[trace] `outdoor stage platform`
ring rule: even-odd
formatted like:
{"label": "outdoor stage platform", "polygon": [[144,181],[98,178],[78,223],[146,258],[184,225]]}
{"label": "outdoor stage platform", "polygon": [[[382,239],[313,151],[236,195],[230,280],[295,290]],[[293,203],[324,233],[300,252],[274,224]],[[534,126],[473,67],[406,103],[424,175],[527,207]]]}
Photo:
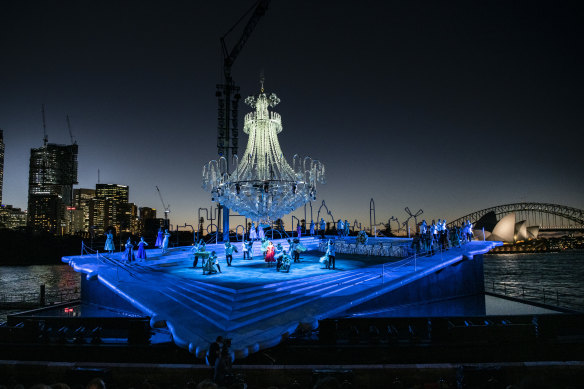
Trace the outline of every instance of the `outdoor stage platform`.
{"label": "outdoor stage platform", "polygon": [[[197,268],[193,268],[193,257],[190,247],[178,247],[163,255],[159,249],[147,250],[147,261],[127,263],[121,259],[121,252],[110,255],[97,254],[63,257],[62,261],[87,276],[82,278],[82,301],[139,313],[150,316],[152,327],[167,327],[176,345],[187,348],[199,358],[203,358],[209,345],[219,335],[232,340],[232,349],[236,358],[243,358],[259,350],[275,346],[301,326],[307,329],[316,328],[320,320],[340,314],[359,305],[374,306],[398,295],[405,300],[431,301],[456,296],[470,295],[484,292],[483,280],[482,255],[501,243],[475,241],[430,257],[400,258],[337,254],[337,270],[328,270],[318,261],[322,253],[311,251],[303,253],[300,263],[293,263],[289,273],[277,272],[274,265],[268,267],[259,254],[259,244],[254,245],[254,260],[242,260],[241,243],[234,243],[240,253],[234,254],[233,266],[228,267],[224,259],[223,245],[207,245],[207,251],[215,250],[219,255],[222,274],[203,275],[200,260]],[[304,246],[314,251],[319,245],[318,239],[310,237],[301,239]],[[274,244],[281,242],[286,250],[289,244],[284,240],[275,240]]]}

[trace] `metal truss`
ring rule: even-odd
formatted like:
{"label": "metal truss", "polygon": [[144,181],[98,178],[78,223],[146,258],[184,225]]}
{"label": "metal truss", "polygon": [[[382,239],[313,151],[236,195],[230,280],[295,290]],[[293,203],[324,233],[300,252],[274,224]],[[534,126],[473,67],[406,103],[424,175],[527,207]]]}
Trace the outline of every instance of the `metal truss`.
{"label": "metal truss", "polygon": [[584,210],[556,204],[542,203],[514,203],[512,204],[500,205],[480,210],[459,218],[449,223],[448,226],[460,225],[464,221],[469,220],[473,223],[475,223],[484,215],[492,211],[498,216],[516,212],[538,212],[558,216],[569,220],[584,228]]}

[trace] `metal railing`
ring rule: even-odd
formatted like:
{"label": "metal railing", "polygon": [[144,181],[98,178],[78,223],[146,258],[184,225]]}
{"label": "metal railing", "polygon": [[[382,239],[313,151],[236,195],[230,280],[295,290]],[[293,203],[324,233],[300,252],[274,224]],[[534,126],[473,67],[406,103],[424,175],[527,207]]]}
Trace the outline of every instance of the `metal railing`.
{"label": "metal railing", "polygon": [[584,310],[584,296],[571,293],[560,292],[558,289],[530,287],[530,286],[511,284],[503,282],[497,282],[493,280],[485,281],[485,291],[506,296],[544,304],[553,305],[565,308],[579,310]]}
{"label": "metal railing", "polygon": [[0,293],[0,308],[7,309],[32,308],[77,300],[80,298],[80,288],[76,286],[54,292],[48,292],[44,294],[40,292],[6,293]]}

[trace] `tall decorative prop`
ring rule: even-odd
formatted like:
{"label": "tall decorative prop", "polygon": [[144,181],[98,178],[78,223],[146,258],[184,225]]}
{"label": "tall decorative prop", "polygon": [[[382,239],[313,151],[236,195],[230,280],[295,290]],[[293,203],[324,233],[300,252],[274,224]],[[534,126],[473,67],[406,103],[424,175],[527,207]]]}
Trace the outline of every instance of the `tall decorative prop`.
{"label": "tall decorative prop", "polygon": [[261,92],[256,96],[248,96],[244,102],[256,110],[245,114],[243,132],[249,135],[248,143],[242,159],[233,156],[231,173],[227,171],[227,161],[224,157],[208,162],[203,168],[202,188],[211,192],[212,200],[254,220],[268,223],[282,217],[309,201],[316,199],[317,183],[325,184],[325,166],[317,160],[313,160],[309,157],[301,158],[294,154],[291,167],[284,157],[279,144],[277,135],[282,131],[282,120],[278,113],[269,109],[275,107],[281,100],[273,93],[268,96],[264,93],[263,80],[261,80]]}

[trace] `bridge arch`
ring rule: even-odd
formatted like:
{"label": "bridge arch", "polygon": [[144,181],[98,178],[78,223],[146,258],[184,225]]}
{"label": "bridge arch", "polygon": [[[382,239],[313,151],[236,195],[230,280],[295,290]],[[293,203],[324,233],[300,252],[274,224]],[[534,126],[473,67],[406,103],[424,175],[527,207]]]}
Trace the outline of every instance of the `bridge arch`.
{"label": "bridge arch", "polygon": [[[531,213],[534,215],[534,219],[537,220],[537,214],[540,214],[540,220],[544,221],[541,216],[545,214],[559,217],[568,220],[573,223],[573,228],[584,228],[584,210],[557,204],[545,203],[526,202],[522,203],[515,203],[500,205],[480,210],[461,217],[447,224],[450,226],[459,225],[464,221],[469,220],[475,224],[481,217],[490,212],[494,212],[499,218],[511,213],[527,214]],[[554,226],[546,225],[542,222],[539,227],[546,228],[552,228]]]}

